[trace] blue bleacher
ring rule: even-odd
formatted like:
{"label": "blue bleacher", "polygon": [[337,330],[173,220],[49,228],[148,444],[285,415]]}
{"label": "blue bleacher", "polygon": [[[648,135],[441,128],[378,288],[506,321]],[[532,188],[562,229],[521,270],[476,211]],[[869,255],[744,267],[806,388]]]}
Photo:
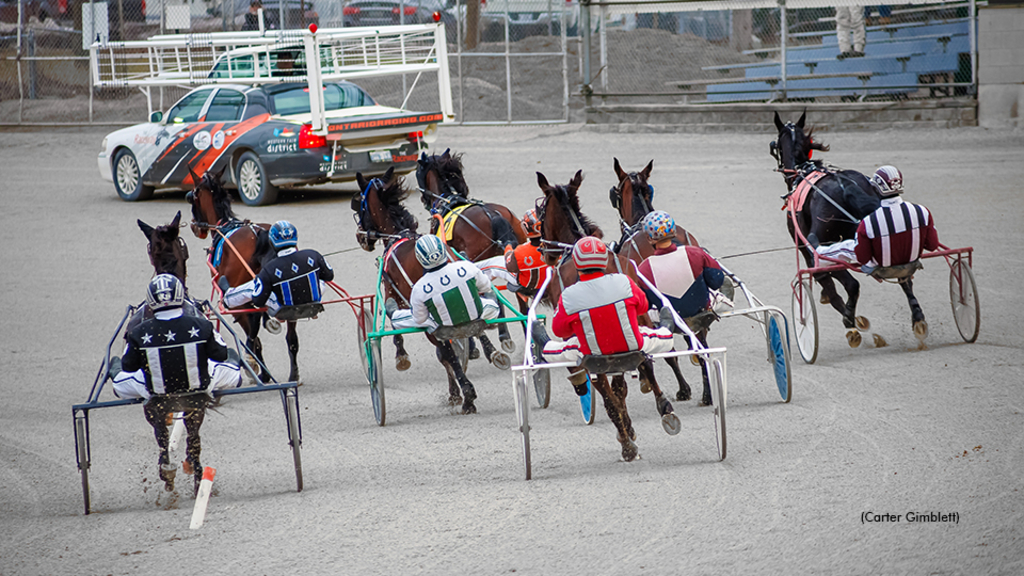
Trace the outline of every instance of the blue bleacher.
{"label": "blue bleacher", "polygon": [[[885,74],[872,77],[866,84],[856,77],[842,78],[804,79],[787,81],[788,94],[789,98],[805,98],[835,96],[852,96],[907,93],[908,89],[899,87],[913,86],[918,82],[917,73],[904,73],[900,74]],[[707,101],[715,102],[767,100],[778,95],[779,84],[772,85],[766,82],[745,82],[743,83],[726,83],[707,86]]]}

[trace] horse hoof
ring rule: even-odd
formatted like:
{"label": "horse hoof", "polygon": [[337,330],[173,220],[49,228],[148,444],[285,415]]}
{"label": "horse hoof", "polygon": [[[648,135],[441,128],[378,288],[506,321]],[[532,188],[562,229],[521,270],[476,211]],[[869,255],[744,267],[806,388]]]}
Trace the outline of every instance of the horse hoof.
{"label": "horse hoof", "polygon": [[830,300],[829,296],[823,293],[822,293],[820,297],[820,304],[825,305],[826,305],[830,304]]}
{"label": "horse hoof", "polygon": [[710,395],[704,395],[698,405],[699,406],[703,407],[705,406],[709,406],[713,405],[713,401]]}
{"label": "horse hoof", "polygon": [[503,352],[499,352],[495,351],[492,355],[490,360],[493,365],[501,370],[509,370],[511,367],[511,361],[509,356]]}
{"label": "horse hoof", "polygon": [[678,417],[673,413],[662,415],[661,422],[666,433],[670,435],[677,435],[681,429],[681,423]]}
{"label": "horse hoof", "polygon": [[882,336],[878,334],[873,334],[873,340],[875,348],[880,348],[885,347],[888,345],[886,340]]}
{"label": "horse hoof", "polygon": [[166,465],[160,465],[159,477],[165,484],[165,491],[169,492],[174,490],[174,482],[176,474],[176,467],[167,463]]}
{"label": "horse hoof", "polygon": [[480,352],[478,348],[474,347],[470,349],[470,351],[467,357],[471,360],[475,360],[480,358]]}
{"label": "horse hoof", "polygon": [[448,406],[453,407],[458,405],[462,403],[462,397],[459,395],[451,395],[448,399]]}
{"label": "horse hoof", "polygon": [[690,358],[691,363],[695,366],[700,366],[700,358],[696,355],[691,355]]}
{"label": "horse hoof", "polygon": [[182,461],[182,468],[183,472],[187,475],[193,475],[193,467],[187,459]]}
{"label": "horse hoof", "polygon": [[641,393],[645,394],[650,393],[652,389],[651,386],[650,382],[646,380],[641,380],[640,389]]}
{"label": "horse hoof", "polygon": [[165,425],[168,426],[172,426],[173,424],[174,417],[174,413],[169,411],[166,415],[165,420]]}
{"label": "horse hoof", "polygon": [[501,343],[501,347],[504,352],[511,354],[515,352],[516,346],[515,342],[510,339],[502,339],[500,343]]}
{"label": "horse hoof", "polygon": [[627,441],[622,444],[622,456],[625,462],[631,462],[637,458],[638,452],[638,448],[636,444],[632,441]]}
{"label": "horse hoof", "polygon": [[675,397],[676,401],[689,401],[692,397],[692,392],[688,385],[686,385],[678,391]]}
{"label": "horse hoof", "polygon": [[864,331],[869,331],[871,324],[869,320],[866,317],[860,316],[855,317],[855,322],[857,329]]}
{"label": "horse hoof", "polygon": [[846,337],[851,348],[855,348],[859,347],[862,341],[862,337],[860,333],[855,329],[850,328],[846,333]]}
{"label": "horse hoof", "polygon": [[277,335],[281,333],[282,329],[281,322],[274,318],[268,318],[264,323],[264,327],[269,333],[273,335]]}
{"label": "horse hoof", "polygon": [[477,409],[471,400],[463,404],[462,410],[462,414],[466,415],[471,414],[477,414]]}
{"label": "horse hoof", "polygon": [[411,362],[407,355],[396,356],[396,369],[399,371],[404,371],[408,370],[411,366]]}
{"label": "horse hoof", "polygon": [[920,320],[913,323],[913,331],[916,338],[922,342],[927,338],[928,334],[928,323],[924,320]]}

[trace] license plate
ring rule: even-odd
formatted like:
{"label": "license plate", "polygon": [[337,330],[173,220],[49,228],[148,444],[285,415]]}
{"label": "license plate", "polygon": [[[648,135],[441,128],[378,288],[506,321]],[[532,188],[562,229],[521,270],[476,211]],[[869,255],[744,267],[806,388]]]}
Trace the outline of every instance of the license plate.
{"label": "license plate", "polygon": [[392,155],[390,150],[382,150],[380,151],[370,151],[369,153],[371,162],[376,163],[390,163],[392,160]]}

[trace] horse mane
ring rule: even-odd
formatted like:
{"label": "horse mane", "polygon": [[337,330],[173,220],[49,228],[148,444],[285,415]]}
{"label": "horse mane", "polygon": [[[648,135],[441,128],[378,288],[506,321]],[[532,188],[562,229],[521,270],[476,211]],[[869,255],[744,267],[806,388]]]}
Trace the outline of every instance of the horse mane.
{"label": "horse mane", "polygon": [[574,193],[570,193],[569,187],[565,185],[557,185],[553,187],[553,195],[557,197],[560,203],[565,207],[573,211],[578,215],[580,223],[588,236],[595,236],[599,238],[603,237],[603,233],[599,227],[588,217],[581,212],[578,194]]}
{"label": "horse mane", "polygon": [[378,197],[381,203],[386,209],[390,218],[400,230],[408,230],[416,233],[418,225],[417,220],[402,203],[407,198],[411,192],[405,185],[404,180],[399,178],[393,178],[386,186],[385,188],[378,193]]}
{"label": "horse mane", "polygon": [[[447,149],[444,154],[428,156],[424,153],[418,161],[417,178],[422,189],[426,191],[426,184],[425,175],[431,171],[435,171],[441,180],[446,181],[456,178],[462,190],[456,189],[449,184],[449,189],[457,196],[468,199],[469,195],[469,188],[463,174],[462,153],[451,154]],[[424,192],[421,199],[428,210],[434,199]]]}
{"label": "horse mane", "polygon": [[230,196],[220,181],[219,175],[208,172],[202,176],[200,183],[200,187],[204,187],[211,191],[215,212],[219,221],[225,221],[238,220],[237,216],[232,209]]}

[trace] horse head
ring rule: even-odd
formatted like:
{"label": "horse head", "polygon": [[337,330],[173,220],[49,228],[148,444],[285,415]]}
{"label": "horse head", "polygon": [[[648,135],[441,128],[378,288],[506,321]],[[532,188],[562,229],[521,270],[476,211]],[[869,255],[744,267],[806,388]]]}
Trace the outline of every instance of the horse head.
{"label": "horse head", "polygon": [[222,183],[222,179],[226,166],[216,173],[207,172],[200,178],[189,165],[188,170],[195,184],[193,190],[186,195],[186,200],[191,204],[193,217],[191,228],[195,236],[203,240],[208,236],[209,226],[229,221],[237,218],[231,207],[230,197]]}
{"label": "horse head", "polygon": [[358,195],[353,197],[351,205],[357,227],[357,241],[364,250],[373,252],[377,239],[385,238],[385,245],[389,245],[388,238],[405,233],[415,233],[418,225],[414,216],[402,205],[402,201],[409,195],[410,191],[405,187],[403,179],[394,177],[394,168],[390,167],[380,178],[366,179],[361,173],[357,173],[356,180],[362,192]]}
{"label": "horse head", "polygon": [[448,148],[443,154],[429,156],[424,152],[418,160],[417,173],[417,180],[421,194],[421,200],[425,208],[429,211],[438,198],[448,198],[454,196],[469,198],[469,190],[463,174],[462,154],[451,154]]}
{"label": "horse head", "polygon": [[181,213],[179,210],[169,225],[153,227],[142,221],[137,219],[138,225],[149,242],[147,248],[148,253],[156,274],[171,274],[177,277],[185,284],[187,272],[186,262],[188,258],[188,250],[183,238],[179,237],[179,229]]}
{"label": "horse head", "polygon": [[797,168],[811,161],[812,150],[829,151],[829,146],[813,140],[813,128],[804,133],[806,115],[805,110],[796,123],[789,122],[784,124],[776,111],[774,115],[774,122],[778,132],[777,139],[770,144],[770,153],[778,161],[778,168],[785,176],[787,183],[791,185],[796,173]]}
{"label": "horse head", "polygon": [[[574,176],[567,185],[550,185],[543,173],[537,172],[538,184],[545,195],[543,199],[538,201],[536,206],[538,217],[541,221],[541,234],[543,240],[565,244],[573,244],[579,239],[585,236],[603,237],[602,230],[580,211],[578,189],[583,179],[583,174],[581,169]],[[545,260],[553,266],[558,260],[558,253],[545,252]]]}
{"label": "horse head", "polygon": [[621,168],[619,162],[615,157],[613,166],[618,180],[618,185],[610,189],[609,196],[612,204],[619,212],[620,218],[630,226],[634,225],[642,219],[645,215],[653,210],[653,187],[648,184],[648,180],[653,167],[653,159],[641,172],[624,172]]}

